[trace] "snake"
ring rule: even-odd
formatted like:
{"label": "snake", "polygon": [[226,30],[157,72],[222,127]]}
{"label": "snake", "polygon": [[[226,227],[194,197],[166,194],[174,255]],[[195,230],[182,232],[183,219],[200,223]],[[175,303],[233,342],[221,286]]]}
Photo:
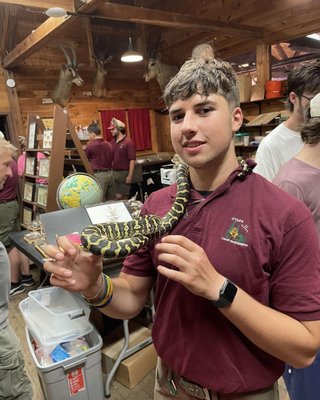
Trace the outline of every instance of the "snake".
{"label": "snake", "polygon": [[129,221],[121,222],[114,222],[95,224],[87,226],[81,233],[81,242],[84,249],[96,255],[109,259],[125,257],[134,252],[170,231],[180,220],[184,216],[188,202],[190,193],[190,187],[188,177],[188,166],[181,159],[174,158],[173,161],[177,163],[176,177],[177,191],[175,199],[170,209],[162,218],[156,215],[148,214],[144,216],[140,216]]}

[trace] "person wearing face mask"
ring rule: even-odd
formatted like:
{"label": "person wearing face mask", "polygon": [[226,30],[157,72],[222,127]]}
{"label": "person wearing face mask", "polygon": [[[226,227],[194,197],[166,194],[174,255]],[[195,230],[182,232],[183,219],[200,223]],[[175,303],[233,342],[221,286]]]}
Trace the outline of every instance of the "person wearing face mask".
{"label": "person wearing face mask", "polygon": [[274,129],[262,140],[256,152],[255,161],[257,165],[254,169],[255,172],[263,176],[271,182],[282,165],[283,165],[293,157],[301,150],[303,143],[300,135],[300,131],[304,120],[304,110],[309,105],[310,101],[320,90],[320,60],[316,61],[302,63],[291,71],[288,76],[287,85],[288,96],[287,103],[289,108],[290,114],[289,118]]}
{"label": "person wearing face mask", "polygon": [[[298,154],[281,167],[273,181],[274,184],[303,202],[308,206],[312,214],[317,231],[320,243],[320,140],[320,92],[310,102],[310,106],[306,107],[305,118],[305,122],[301,131],[301,137],[304,145]],[[288,392],[291,400],[318,400],[320,389],[320,353],[318,353],[316,359],[310,367],[296,369],[290,365],[286,366],[284,377]]]}
{"label": "person wearing face mask", "polygon": [[113,136],[112,144],[114,149],[113,174],[115,183],[116,197],[117,200],[125,200],[129,198],[132,180],[135,166],[136,154],[135,146],[132,140],[126,136],[125,124],[121,121],[112,117],[111,124],[108,128],[111,132]]}

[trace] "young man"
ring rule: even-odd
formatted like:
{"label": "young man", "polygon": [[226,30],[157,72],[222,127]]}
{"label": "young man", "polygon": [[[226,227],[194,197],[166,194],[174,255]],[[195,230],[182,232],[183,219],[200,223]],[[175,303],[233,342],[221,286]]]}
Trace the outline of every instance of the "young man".
{"label": "young man", "polygon": [[[305,206],[258,175],[250,172],[250,165],[238,164],[233,141],[234,133],[241,127],[242,119],[236,75],[228,63],[209,58],[188,60],[164,90],[164,98],[169,110],[172,143],[176,153],[189,167],[191,190],[187,212],[169,234],[126,258],[120,277],[112,280],[101,273],[102,263],[99,257],[82,252],[64,237],[57,241],[63,252],[56,247],[48,246],[46,253],[57,260],[45,263],[45,269],[52,274],[50,283],[74,291],[80,291],[92,306],[99,306],[102,312],[112,317],[127,319],[139,314],[156,279],[155,312],[152,336],[159,357],[156,376],[155,399],[193,399],[278,400],[277,380],[283,373],[285,362],[300,368],[311,364],[320,345],[320,258],[317,237],[310,212]],[[143,213],[165,216],[177,195],[176,184],[149,195]]]}
{"label": "young man", "polygon": [[[301,131],[301,137],[304,144],[303,148],[297,155],[282,166],[273,181],[273,183],[306,204],[310,208],[317,231],[320,244],[320,137],[320,92],[310,101],[310,107],[307,108],[306,122]],[[316,359],[312,365],[306,368],[294,368],[291,366],[287,366],[284,378],[291,400],[318,400],[320,391],[320,353],[318,353]]]}
{"label": "young man", "polygon": [[88,159],[94,171],[94,175],[99,182],[101,186],[103,194],[103,201],[110,200],[114,200],[115,195],[114,188],[114,181],[112,171],[112,164],[114,156],[113,148],[111,144],[105,140],[102,135],[101,130],[97,123],[92,123],[87,128],[89,135],[90,140],[87,146],[85,151]]}
{"label": "young man", "polygon": [[[0,241],[0,345],[0,398],[7,399],[19,399],[32,400],[33,394],[31,384],[26,374],[24,367],[24,362],[20,344],[17,337],[9,325],[8,316],[9,304],[10,282],[10,267],[6,249]],[[0,190],[2,190],[7,179],[12,176],[11,165],[12,159],[16,152],[16,148],[4,139],[0,139]]]}
{"label": "young man", "polygon": [[112,143],[114,150],[113,172],[116,188],[116,200],[124,200],[129,199],[130,190],[135,166],[136,155],[135,146],[132,140],[126,136],[125,124],[121,121],[112,117],[111,124],[108,128],[112,132],[113,138]]}
{"label": "young man", "polygon": [[287,162],[299,152],[303,145],[300,135],[301,127],[304,121],[304,111],[307,106],[314,95],[320,91],[320,60],[316,61],[303,63],[294,69],[289,73],[287,82],[288,96],[288,102],[290,114],[289,118],[274,129],[263,139],[258,148],[255,159],[257,165],[253,171],[263,176],[271,182],[281,166]]}

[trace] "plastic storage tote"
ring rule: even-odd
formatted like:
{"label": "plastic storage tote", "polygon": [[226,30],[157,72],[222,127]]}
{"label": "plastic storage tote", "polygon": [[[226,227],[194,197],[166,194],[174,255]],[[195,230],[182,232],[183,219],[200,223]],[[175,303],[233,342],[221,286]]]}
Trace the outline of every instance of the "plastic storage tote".
{"label": "plastic storage tote", "polygon": [[55,287],[47,287],[29,292],[29,297],[20,302],[19,307],[27,326],[37,341],[39,345],[48,347],[53,346],[61,342],[66,342],[87,334],[94,328],[89,320],[90,309],[79,294],[69,292],[63,289]]}
{"label": "plastic storage tote", "polygon": [[48,366],[42,366],[37,359],[31,342],[32,338],[26,326],[26,336],[28,345],[34,362],[37,368],[40,381],[46,400],[65,400],[69,399],[76,400],[104,400],[104,388],[101,364],[101,355],[102,339],[95,327],[86,337],[89,345],[89,349],[77,355]]}

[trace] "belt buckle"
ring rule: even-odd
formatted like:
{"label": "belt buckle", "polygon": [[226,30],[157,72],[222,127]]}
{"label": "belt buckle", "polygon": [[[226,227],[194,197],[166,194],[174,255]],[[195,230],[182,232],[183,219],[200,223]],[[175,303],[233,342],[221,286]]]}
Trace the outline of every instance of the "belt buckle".
{"label": "belt buckle", "polygon": [[210,397],[208,389],[202,387],[182,377],[179,377],[179,383],[180,385],[188,395],[201,400],[210,400]]}

